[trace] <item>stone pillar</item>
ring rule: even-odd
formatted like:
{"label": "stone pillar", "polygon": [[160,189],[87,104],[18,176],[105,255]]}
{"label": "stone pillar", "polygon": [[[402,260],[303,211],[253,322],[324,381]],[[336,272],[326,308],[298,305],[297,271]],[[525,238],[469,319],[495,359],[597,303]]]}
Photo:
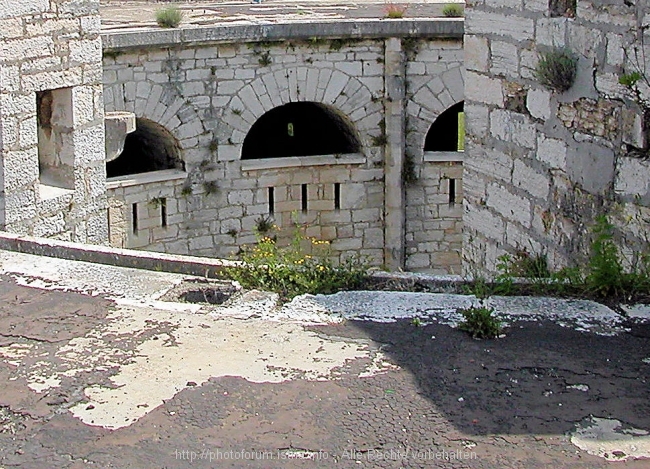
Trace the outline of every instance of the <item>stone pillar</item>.
{"label": "stone pillar", "polygon": [[388,38],[385,43],[385,67],[384,71],[385,87],[385,129],[387,140],[385,147],[385,203],[384,207],[385,215],[385,265],[392,270],[397,270],[404,267],[405,250],[405,197],[402,176],[405,148],[405,125],[404,110],[405,88],[405,59],[400,38]]}

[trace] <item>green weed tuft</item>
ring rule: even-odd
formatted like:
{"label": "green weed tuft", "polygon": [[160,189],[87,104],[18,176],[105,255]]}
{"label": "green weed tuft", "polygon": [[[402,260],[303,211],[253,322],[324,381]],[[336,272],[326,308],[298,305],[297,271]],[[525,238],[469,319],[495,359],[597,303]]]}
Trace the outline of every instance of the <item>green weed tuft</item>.
{"label": "green weed tuft", "polygon": [[384,8],[384,17],[391,19],[400,19],[404,17],[407,7],[403,5],[394,4],[389,2]]}
{"label": "green weed tuft", "polygon": [[575,80],[577,72],[577,64],[578,60],[577,56],[567,49],[556,48],[550,51],[541,53],[539,60],[534,71],[534,75],[539,82],[545,87],[551,90],[563,92],[571,88]]}
{"label": "green weed tuft", "polygon": [[155,18],[158,25],[163,28],[177,28],[183,20],[184,16],[183,12],[176,6],[169,7],[157,10],[155,14]]}
{"label": "green weed tuft", "polygon": [[493,315],[495,309],[484,306],[466,308],[457,310],[462,314],[465,319],[458,326],[459,329],[469,333],[473,338],[484,339],[489,339],[498,337],[501,331],[502,324],[500,320]]}
{"label": "green weed tuft", "polygon": [[349,257],[336,267],[330,259],[330,249],[329,242],[306,237],[300,227],[296,227],[292,242],[286,247],[279,246],[275,238],[260,235],[258,242],[252,246],[245,247],[240,254],[242,265],[237,267],[228,267],[222,271],[226,277],[237,281],[245,288],[256,288],[276,292],[284,299],[290,299],[303,293],[320,294],[329,294],[344,290],[359,289],[367,275],[367,264],[359,257]]}
{"label": "green weed tuft", "polygon": [[443,8],[442,12],[445,17],[464,17],[464,9],[461,4],[457,4],[449,3],[451,4],[446,4]]}

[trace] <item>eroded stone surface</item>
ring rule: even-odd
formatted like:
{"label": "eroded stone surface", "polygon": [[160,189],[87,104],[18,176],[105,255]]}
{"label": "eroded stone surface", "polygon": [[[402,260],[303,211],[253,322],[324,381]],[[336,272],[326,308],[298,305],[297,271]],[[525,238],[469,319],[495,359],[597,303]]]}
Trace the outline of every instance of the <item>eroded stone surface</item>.
{"label": "eroded stone surface", "polygon": [[618,420],[594,417],[589,417],[578,424],[576,429],[571,438],[572,443],[583,450],[611,461],[624,461],[631,458],[650,458],[650,435],[648,431],[627,426]]}

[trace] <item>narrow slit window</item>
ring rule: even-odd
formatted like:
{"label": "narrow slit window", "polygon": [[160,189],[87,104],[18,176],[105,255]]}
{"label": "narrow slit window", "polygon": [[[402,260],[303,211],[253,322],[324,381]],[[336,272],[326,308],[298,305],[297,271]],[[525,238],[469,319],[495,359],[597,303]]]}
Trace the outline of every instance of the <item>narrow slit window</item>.
{"label": "narrow slit window", "polygon": [[450,205],[454,205],[456,201],[456,179],[451,179],[450,177],[449,182],[449,203]]}
{"label": "narrow slit window", "polygon": [[339,183],[335,183],[334,186],[334,206],[335,210],[340,210],[341,206],[341,184]]}
{"label": "narrow slit window", "polygon": [[106,211],[107,217],[107,225],[108,239],[110,243],[111,237],[111,218],[110,209]]}
{"label": "narrow slit window", "polygon": [[138,234],[138,210],[137,203],[133,203],[132,206],[132,230],[134,234]]}
{"label": "narrow slit window", "polygon": [[303,213],[307,213],[308,209],[308,188],[307,184],[303,184],[302,187],[302,199],[301,197],[302,203],[302,211]]}
{"label": "narrow slit window", "polygon": [[162,198],[160,202],[160,206],[161,224],[162,227],[166,227],[168,226],[167,207],[167,200],[166,198]]}
{"label": "narrow slit window", "polygon": [[274,187],[269,187],[268,190],[268,210],[269,214],[273,215],[274,214],[275,196],[274,191]]}

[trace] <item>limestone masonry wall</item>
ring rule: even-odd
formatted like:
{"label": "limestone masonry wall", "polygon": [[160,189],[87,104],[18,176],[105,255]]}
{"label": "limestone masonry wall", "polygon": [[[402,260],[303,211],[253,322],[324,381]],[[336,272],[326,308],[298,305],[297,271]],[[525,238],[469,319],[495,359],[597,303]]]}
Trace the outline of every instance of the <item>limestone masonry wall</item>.
{"label": "limestone masonry wall", "polygon": [[[464,81],[463,44],[458,41],[416,41],[406,52],[408,59],[406,68],[407,90],[406,119],[406,144],[405,155],[413,165],[413,180],[406,182],[405,214],[406,222],[406,269],[412,271],[425,271],[438,274],[461,274],[462,226],[462,152],[425,152],[425,139],[431,126],[442,113],[464,99]],[[450,195],[450,183],[453,187],[455,193]]]}
{"label": "limestone masonry wall", "polygon": [[[433,122],[446,108],[463,101],[462,42],[458,39],[319,39],[266,42],[216,43],[140,48],[108,48],[104,55],[104,94],[106,111],[132,111],[141,122],[153,122],[167,130],[171,147],[177,148],[184,167],[109,178],[111,245],[177,253],[226,257],[236,253],[239,247],[255,241],[255,229],[261,218],[270,217],[279,228],[278,237],[285,240],[293,233],[294,220],[307,225],[307,235],[329,241],[337,259],[355,253],[369,256],[374,265],[390,265],[395,252],[403,254],[402,267],[453,274],[460,271],[462,152],[425,157],[424,140]],[[265,113],[294,102],[317,102],[348,125],[359,146],[358,151],[329,155],[242,159],[245,137]],[[403,154],[408,154],[418,178],[413,183],[393,185],[395,170],[401,182]],[[458,181],[455,192],[457,202],[449,203],[448,177]],[[386,111],[388,103],[402,103],[403,109],[397,117]],[[396,211],[403,225],[386,223],[387,215]],[[391,148],[403,148],[395,162]],[[404,193],[407,203],[398,199]]]}
{"label": "limestone masonry wall", "polygon": [[102,92],[102,51],[100,35],[99,2],[87,1],[82,3],[65,0],[4,0],[0,7],[0,228],[17,233],[93,243],[107,243],[107,233]]}
{"label": "limestone masonry wall", "polygon": [[[647,44],[648,34],[639,27],[647,22],[646,2],[616,2],[604,0],[584,0],[561,2],[500,0],[492,2],[475,1],[468,5],[466,17],[466,84],[467,150],[464,164],[465,228],[463,252],[466,272],[484,269],[493,272],[499,254],[520,250],[547,255],[552,266],[559,267],[583,261],[589,246],[591,227],[597,214],[606,214],[618,227],[620,241],[629,260],[633,261],[634,255],[648,250],[648,221],[650,217],[650,163],[639,155],[647,155],[647,123],[643,122],[643,112],[619,80],[622,74],[634,71],[634,48]],[[539,52],[565,47],[579,57],[576,82],[568,91],[561,93],[549,91],[533,76]],[[648,64],[639,63],[640,69],[646,71]]]}

